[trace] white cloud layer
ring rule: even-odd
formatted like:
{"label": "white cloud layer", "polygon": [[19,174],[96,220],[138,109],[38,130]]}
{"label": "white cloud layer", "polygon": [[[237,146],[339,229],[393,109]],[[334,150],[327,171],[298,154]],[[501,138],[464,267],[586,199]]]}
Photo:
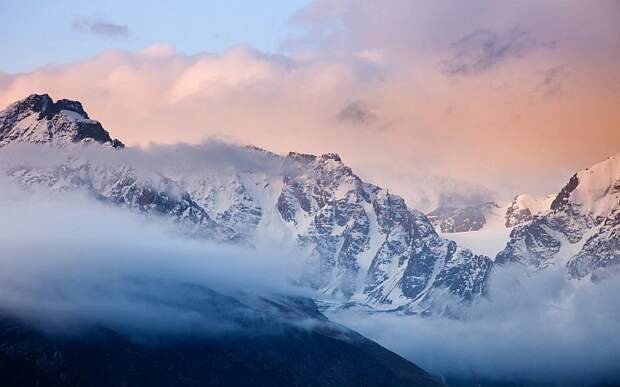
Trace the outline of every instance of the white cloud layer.
{"label": "white cloud layer", "polygon": [[176,334],[229,332],[236,327],[240,313],[246,313],[251,308],[235,310],[236,301],[209,298],[208,288],[222,295],[250,300],[262,296],[306,296],[311,293],[291,285],[301,266],[282,249],[254,249],[220,245],[182,237],[170,224],[156,218],[147,218],[101,203],[78,192],[53,193],[46,191],[26,192],[3,179],[0,207],[3,216],[0,222],[2,253],[0,257],[0,312],[15,315],[54,333],[76,334],[82,326],[98,325],[133,333],[164,332]]}
{"label": "white cloud layer", "polygon": [[616,332],[620,322],[620,304],[616,298],[620,288],[620,279],[617,275],[599,283],[569,280],[563,270],[555,270],[529,275],[517,267],[495,270],[488,297],[469,309],[461,310],[463,319],[440,317],[423,318],[390,314],[368,314],[346,311],[329,314],[331,318],[347,325],[386,346],[426,369],[449,378],[480,379],[545,383],[560,386],[585,386],[619,380],[620,338]]}

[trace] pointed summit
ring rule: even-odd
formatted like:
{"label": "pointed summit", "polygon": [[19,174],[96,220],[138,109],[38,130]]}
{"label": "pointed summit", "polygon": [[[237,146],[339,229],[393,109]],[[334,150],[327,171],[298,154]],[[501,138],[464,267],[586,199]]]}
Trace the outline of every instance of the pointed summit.
{"label": "pointed summit", "polygon": [[33,94],[12,104],[0,113],[0,147],[13,143],[48,143],[58,145],[65,145],[70,143],[87,142],[95,142],[108,145],[117,148],[125,147],[119,140],[111,138],[109,134],[98,121],[90,119],[80,102],[66,99],[61,99],[56,102],[47,94]]}

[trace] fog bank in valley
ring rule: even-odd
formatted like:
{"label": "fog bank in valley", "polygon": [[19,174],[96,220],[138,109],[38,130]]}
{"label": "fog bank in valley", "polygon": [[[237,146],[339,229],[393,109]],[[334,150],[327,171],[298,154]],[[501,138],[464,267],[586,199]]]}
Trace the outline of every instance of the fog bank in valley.
{"label": "fog bank in valley", "polygon": [[[79,192],[59,194],[41,191],[27,192],[3,179],[0,183],[3,189],[0,195],[1,228],[0,239],[0,310],[36,324],[45,329],[67,333],[82,326],[96,324],[122,330],[178,333],[200,331],[234,330],[234,321],[226,321],[226,313],[211,313],[209,304],[199,305],[213,290],[220,295],[249,299],[272,295],[297,296],[311,294],[292,285],[299,267],[284,247],[269,250],[246,247],[220,245],[181,236],[174,225],[154,217],[149,218],[101,203]],[[222,308],[221,297],[216,306]]]}
{"label": "fog bank in valley", "polygon": [[528,274],[518,267],[499,268],[494,272],[488,296],[469,308],[458,308],[462,318],[401,316],[389,313],[368,314],[351,311],[330,312],[329,317],[359,331],[428,370],[452,378],[492,379],[507,381],[547,382],[564,386],[580,386],[620,380],[620,337],[617,332],[620,325],[620,281],[617,275],[596,284],[586,280],[571,280],[566,277],[566,271],[558,270]]}

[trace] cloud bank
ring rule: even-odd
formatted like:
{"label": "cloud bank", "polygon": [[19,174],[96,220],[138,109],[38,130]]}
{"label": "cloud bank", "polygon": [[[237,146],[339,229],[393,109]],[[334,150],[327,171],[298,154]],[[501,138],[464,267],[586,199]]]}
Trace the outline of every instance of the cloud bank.
{"label": "cloud bank", "polygon": [[448,378],[531,383],[550,383],[555,386],[585,386],[620,381],[620,372],[617,367],[620,356],[620,339],[616,333],[620,322],[620,306],[616,296],[620,290],[620,281],[618,275],[599,283],[569,280],[561,270],[544,272],[529,275],[517,267],[499,269],[494,272],[488,298],[482,300],[471,308],[460,311],[462,320],[440,317],[424,318],[386,314],[369,315],[352,311],[335,312],[329,315],[332,319],[344,323],[402,355],[424,368]]}
{"label": "cloud bank", "polygon": [[283,250],[254,249],[219,245],[180,236],[173,226],[155,217],[148,218],[103,204],[78,192],[52,193],[48,191],[26,192],[3,179],[0,197],[0,209],[4,215],[0,222],[2,253],[0,257],[0,310],[5,315],[14,315],[53,333],[76,334],[83,328],[101,326],[132,334],[164,333],[177,334],[217,334],[241,331],[240,321],[251,321],[252,306],[239,305],[238,299],[258,303],[261,297],[306,296],[311,293],[291,285],[301,266]]}

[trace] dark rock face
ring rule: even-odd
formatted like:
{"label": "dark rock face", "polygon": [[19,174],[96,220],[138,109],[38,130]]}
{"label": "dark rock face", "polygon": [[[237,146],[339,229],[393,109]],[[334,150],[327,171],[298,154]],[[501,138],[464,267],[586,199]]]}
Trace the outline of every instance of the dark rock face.
{"label": "dark rock face", "polygon": [[523,223],[530,222],[533,218],[533,214],[529,208],[523,208],[519,209],[512,206],[507,209],[506,213],[506,217],[505,226],[508,227],[513,227]]}
{"label": "dark rock face", "polygon": [[[237,323],[235,330],[218,334],[193,332],[176,335],[164,332],[128,333],[97,325],[83,327],[70,335],[45,333],[23,320],[4,314],[0,318],[0,378],[4,387],[46,386],[222,386],[444,386],[439,380],[408,361],[356,333],[329,321],[321,315],[312,301],[280,298],[255,300],[250,303],[220,295],[204,289],[205,301],[192,300],[192,308],[217,320]],[[311,328],[304,328],[296,323],[302,319],[315,321]]]}
{"label": "dark rock face", "polygon": [[558,253],[561,247],[561,242],[555,237],[554,230],[562,226],[548,218],[538,218],[525,227],[518,227],[512,230],[509,241],[506,248],[497,255],[495,262],[498,264],[503,264],[513,262],[519,262],[533,266],[537,268],[543,268],[550,264],[554,255]]}
{"label": "dark rock face", "polygon": [[551,205],[551,210],[555,211],[560,210],[565,207],[568,203],[571,192],[575,190],[579,184],[578,178],[576,174],[571,177],[569,181],[562,189],[559,193],[556,198]]}
{"label": "dark rock face", "polygon": [[596,274],[600,276],[602,271],[620,264],[620,208],[614,211],[602,224],[598,230],[593,235],[588,238],[580,252],[568,262],[568,269],[570,274],[576,278],[582,278],[591,273]]}
{"label": "dark rock face", "polygon": [[499,207],[496,203],[488,202],[476,206],[458,207],[441,207],[427,214],[428,218],[434,226],[442,232],[447,233],[475,231],[479,230],[487,223],[486,214],[488,211]]}
{"label": "dark rock face", "polygon": [[[75,112],[79,114],[88,119],[90,118],[83,108],[82,104],[78,101],[71,100],[65,99],[61,99],[56,102],[53,106],[56,113],[62,110],[67,110]],[[50,96],[44,95],[45,96],[49,97]]]}
{"label": "dark rock face", "polygon": [[445,266],[438,274],[436,280],[439,288],[445,287],[453,294],[465,300],[470,301],[474,299],[477,295],[483,294],[486,290],[487,281],[476,281],[477,278],[488,278],[491,272],[493,262],[487,257],[474,255],[468,250],[462,250],[448,255],[445,259]]}
{"label": "dark rock face", "polygon": [[[277,208],[283,220],[295,226],[300,247],[311,250],[319,262],[317,273],[312,276],[314,286],[329,294],[340,294],[346,298],[383,308],[392,308],[414,313],[425,311],[432,303],[436,292],[446,291],[461,300],[467,301],[482,293],[492,265],[490,258],[475,255],[438,236],[426,216],[408,208],[403,199],[371,184],[365,183],[341,162],[340,158],[329,154],[314,158],[304,157],[295,154],[287,156],[288,162],[303,163],[305,171],[298,176],[284,178],[282,189],[277,202]],[[464,270],[461,276],[455,273]]]}
{"label": "dark rock face", "polygon": [[55,102],[46,94],[40,95],[34,94],[11,105],[0,113],[0,146],[13,142],[47,143],[64,144],[85,141],[92,141],[109,145],[115,148],[121,148],[125,146],[118,140],[112,139],[99,122],[89,119],[80,102],[63,99]]}

